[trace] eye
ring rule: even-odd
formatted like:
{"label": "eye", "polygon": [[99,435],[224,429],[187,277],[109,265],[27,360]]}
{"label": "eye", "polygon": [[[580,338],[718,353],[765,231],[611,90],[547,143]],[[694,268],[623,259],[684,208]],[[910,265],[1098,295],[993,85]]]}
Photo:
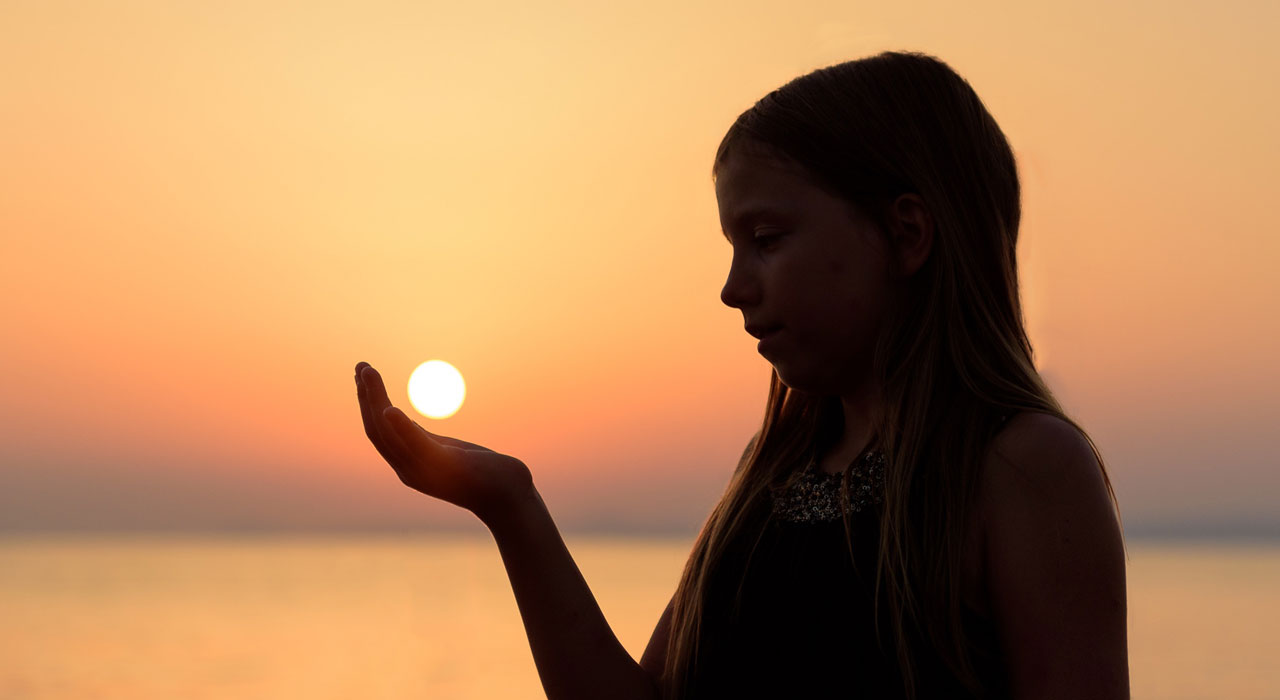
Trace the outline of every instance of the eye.
{"label": "eye", "polygon": [[763,249],[770,249],[778,243],[776,242],[784,236],[781,232],[776,232],[762,231],[756,233],[753,237],[753,242],[759,247]]}

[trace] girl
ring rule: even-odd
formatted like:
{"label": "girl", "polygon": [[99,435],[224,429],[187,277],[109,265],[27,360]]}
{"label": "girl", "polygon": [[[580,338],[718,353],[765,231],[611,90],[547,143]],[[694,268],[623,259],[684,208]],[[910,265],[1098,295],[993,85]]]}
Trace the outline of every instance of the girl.
{"label": "girl", "polygon": [[507,569],[547,698],[1016,698],[1128,698],[1125,556],[1115,495],[1094,442],[1063,410],[1036,371],[1023,321],[1015,270],[1021,192],[1015,161],[1005,136],[969,84],[941,61],[917,52],[886,52],[813,71],[775,90],[738,117],[719,145],[712,171],[721,223],[733,256],[720,299],[738,311],[772,369],[764,419],[698,536],[672,598],[638,664],[620,645],[583,580],[522,462],[471,443],[429,433],[389,403],[378,373],[364,363],[356,366],[358,395],[367,436],[407,486],[471,510],[490,528]]}

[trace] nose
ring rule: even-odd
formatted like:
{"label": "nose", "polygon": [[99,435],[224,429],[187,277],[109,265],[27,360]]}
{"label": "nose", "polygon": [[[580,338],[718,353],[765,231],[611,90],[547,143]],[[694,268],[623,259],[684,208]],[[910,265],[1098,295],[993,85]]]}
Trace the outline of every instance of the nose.
{"label": "nose", "polygon": [[735,255],[727,278],[720,295],[722,303],[732,308],[740,308],[758,303],[760,295],[759,283],[746,267],[745,261],[739,260],[739,256]]}

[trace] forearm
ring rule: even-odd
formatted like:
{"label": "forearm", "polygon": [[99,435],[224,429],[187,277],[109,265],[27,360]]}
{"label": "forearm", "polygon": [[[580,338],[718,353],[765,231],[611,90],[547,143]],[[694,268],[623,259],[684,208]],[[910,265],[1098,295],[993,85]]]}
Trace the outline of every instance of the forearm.
{"label": "forearm", "polygon": [[520,611],[536,665],[548,700],[594,700],[602,698],[653,700],[659,697],[652,679],[625,650],[609,626],[537,490],[533,489],[517,506],[485,521],[496,541]]}

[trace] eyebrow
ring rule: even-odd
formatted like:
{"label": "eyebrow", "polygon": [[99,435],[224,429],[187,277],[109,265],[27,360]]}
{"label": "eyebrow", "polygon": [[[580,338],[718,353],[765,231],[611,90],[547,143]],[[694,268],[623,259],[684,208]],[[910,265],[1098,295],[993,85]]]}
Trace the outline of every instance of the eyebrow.
{"label": "eyebrow", "polygon": [[[763,218],[769,218],[790,221],[795,218],[795,213],[789,208],[779,204],[761,204],[745,207],[729,216],[729,228],[734,229],[744,228],[751,222]],[[727,240],[731,240],[730,233],[722,227],[722,234]]]}

